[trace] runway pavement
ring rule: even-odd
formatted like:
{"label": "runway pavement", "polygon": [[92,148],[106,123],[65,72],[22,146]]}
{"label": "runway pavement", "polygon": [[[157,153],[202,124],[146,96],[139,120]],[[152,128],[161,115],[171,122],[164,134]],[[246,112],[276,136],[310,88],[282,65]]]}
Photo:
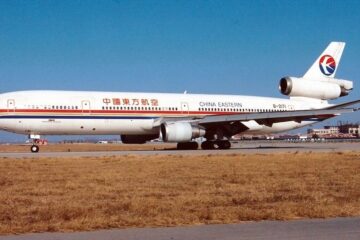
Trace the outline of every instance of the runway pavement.
{"label": "runway pavement", "polygon": [[360,239],[360,218],[336,218],[326,220],[307,220],[285,221],[267,221],[252,223],[232,224],[210,225],[183,227],[159,228],[140,228],[117,230],[105,230],[89,232],[67,233],[50,233],[28,234],[13,236],[6,236],[0,237],[0,240],[58,240],[62,239],[67,240],[90,240],[94,239],[111,240],[144,240],[193,240],[213,240],[217,239],[226,240],[240,240],[245,239],[249,240],[253,239],[260,240],[287,240],[291,239],[304,240],[314,239],[319,240],[337,240],[341,239],[352,240],[356,240]]}
{"label": "runway pavement", "polygon": [[76,152],[43,152],[35,153],[27,152],[5,153],[0,153],[0,157],[26,158],[41,157],[99,157],[103,156],[126,155],[132,154],[147,155],[176,155],[180,154],[193,155],[221,154],[254,153],[260,153],[264,154],[269,153],[292,152],[326,152],[349,151],[360,151],[360,142],[344,142],[322,143],[323,142],[307,143],[271,142],[260,142],[248,143],[250,142],[242,143],[241,142],[233,144],[232,148],[228,150],[155,150],[144,150],[122,151],[110,151]]}

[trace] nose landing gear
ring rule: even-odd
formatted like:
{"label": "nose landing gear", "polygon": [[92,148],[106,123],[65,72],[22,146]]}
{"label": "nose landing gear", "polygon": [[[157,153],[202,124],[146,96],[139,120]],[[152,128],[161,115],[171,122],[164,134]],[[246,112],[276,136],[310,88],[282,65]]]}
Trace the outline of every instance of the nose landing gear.
{"label": "nose landing gear", "polygon": [[47,143],[48,143],[46,139],[41,139],[41,136],[39,135],[32,134],[30,135],[29,136],[30,141],[31,139],[32,145],[30,148],[30,150],[32,153],[36,153],[39,152],[40,148],[39,145],[47,145]]}

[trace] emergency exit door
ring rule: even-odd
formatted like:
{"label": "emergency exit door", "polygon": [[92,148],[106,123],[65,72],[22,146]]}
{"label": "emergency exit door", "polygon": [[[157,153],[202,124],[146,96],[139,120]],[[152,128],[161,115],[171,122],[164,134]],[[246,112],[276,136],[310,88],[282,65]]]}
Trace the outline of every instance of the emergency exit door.
{"label": "emergency exit door", "polygon": [[89,100],[83,100],[82,103],[82,112],[85,113],[90,113],[91,109],[90,102]]}
{"label": "emergency exit door", "polygon": [[7,100],[7,111],[10,112],[14,112],[15,110],[15,101],[14,99],[11,99]]}
{"label": "emergency exit door", "polygon": [[187,102],[182,102],[181,105],[181,109],[183,114],[189,114],[189,106]]}

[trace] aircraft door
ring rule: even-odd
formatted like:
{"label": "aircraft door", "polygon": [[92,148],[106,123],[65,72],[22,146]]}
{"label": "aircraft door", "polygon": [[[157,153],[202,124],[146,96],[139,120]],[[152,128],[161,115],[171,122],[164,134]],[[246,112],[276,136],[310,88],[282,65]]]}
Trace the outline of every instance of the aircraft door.
{"label": "aircraft door", "polygon": [[90,113],[91,111],[90,101],[88,100],[83,100],[82,103],[82,112],[85,113]]}
{"label": "aircraft door", "polygon": [[14,112],[15,110],[15,101],[14,99],[11,99],[7,100],[7,111],[10,112]]}
{"label": "aircraft door", "polygon": [[187,102],[182,102],[181,105],[181,109],[183,114],[189,114],[189,106]]}

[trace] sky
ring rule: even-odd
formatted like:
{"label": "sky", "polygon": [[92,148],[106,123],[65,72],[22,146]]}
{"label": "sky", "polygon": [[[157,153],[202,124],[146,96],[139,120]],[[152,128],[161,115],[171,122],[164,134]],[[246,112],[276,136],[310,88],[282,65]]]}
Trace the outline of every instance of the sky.
{"label": "sky", "polygon": [[[358,84],[360,80],[359,66],[360,46],[360,1],[305,1],[271,1],[211,0],[207,1],[191,0],[142,1],[136,0],[91,1],[81,0],[62,1],[0,0],[0,92],[35,89],[117,91],[160,92],[215,93],[283,97],[278,90],[279,79],[284,76],[302,76],[320,54],[331,41],[345,41],[347,45],[337,72],[337,78],[355,80],[355,89],[350,95],[334,102],[341,102],[360,99]],[[360,121],[360,112],[334,119],[330,124],[340,120],[347,121]],[[19,138],[12,134],[0,133],[0,140]]]}

